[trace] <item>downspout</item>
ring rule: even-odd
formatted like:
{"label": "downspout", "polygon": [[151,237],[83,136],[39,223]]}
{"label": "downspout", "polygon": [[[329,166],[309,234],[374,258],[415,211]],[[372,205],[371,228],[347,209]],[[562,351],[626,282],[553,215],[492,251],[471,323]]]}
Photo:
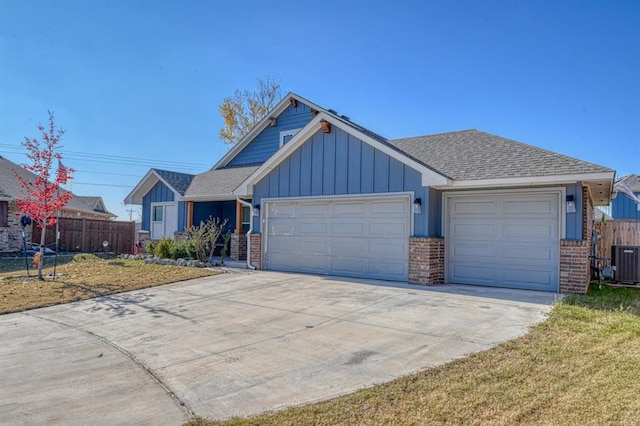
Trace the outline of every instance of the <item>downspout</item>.
{"label": "downspout", "polygon": [[249,229],[246,234],[247,242],[247,258],[246,260],[248,269],[255,270],[255,266],[252,265],[250,261],[251,253],[251,236],[253,229],[254,208],[252,204],[245,201],[237,197],[237,201],[244,206],[250,208],[250,214]]}

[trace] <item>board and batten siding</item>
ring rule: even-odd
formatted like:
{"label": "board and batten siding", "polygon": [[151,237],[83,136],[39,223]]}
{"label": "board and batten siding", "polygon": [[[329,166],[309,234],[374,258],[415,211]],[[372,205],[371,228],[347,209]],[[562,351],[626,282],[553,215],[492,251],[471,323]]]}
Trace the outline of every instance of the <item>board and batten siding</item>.
{"label": "board and batten siding", "polygon": [[259,134],[229,162],[228,166],[236,166],[257,164],[261,164],[269,158],[279,149],[280,137],[280,132],[289,130],[300,129],[306,125],[312,119],[311,108],[302,102],[298,102],[297,107],[289,106],[276,118],[276,125],[272,127],[268,126]]}
{"label": "board and batten siding", "polygon": [[626,196],[622,193],[618,193],[616,197],[612,201],[612,208],[611,212],[612,216],[615,220],[640,220],[640,210],[638,210],[638,204],[630,198]]}
{"label": "board and batten siding", "polygon": [[150,225],[151,203],[160,202],[171,202],[175,200],[174,192],[162,182],[158,181],[143,197],[143,213],[141,229],[144,230],[150,231]]}
{"label": "board and batten siding", "polygon": [[[352,135],[338,128],[334,128],[330,133],[324,133],[320,130],[310,137],[267,175],[254,186],[254,204],[260,204],[262,198],[302,197],[371,194],[406,192],[413,192],[415,197],[422,199],[422,213],[414,215],[414,236],[428,236],[427,226],[429,211],[429,191],[421,185],[421,177],[420,173]],[[259,219],[254,221],[254,231],[260,233]]]}

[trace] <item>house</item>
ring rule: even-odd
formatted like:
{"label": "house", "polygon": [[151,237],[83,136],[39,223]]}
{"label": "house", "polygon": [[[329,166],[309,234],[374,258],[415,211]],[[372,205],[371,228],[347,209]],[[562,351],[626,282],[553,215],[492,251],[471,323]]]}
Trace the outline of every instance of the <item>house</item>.
{"label": "house", "polygon": [[234,234],[231,241],[231,256],[240,260],[249,251],[249,263],[256,268],[381,279],[423,284],[458,283],[560,292],[586,292],[589,280],[588,260],[593,206],[609,204],[615,172],[608,168],[476,130],[389,140],[356,124],[349,119],[291,92],[248,134],[207,172],[192,176],[152,168],[127,197],[125,203],[143,205],[143,228],[153,239],[171,235],[210,216],[226,218]]}
{"label": "house", "polygon": [[[23,247],[22,234],[23,228],[20,223],[21,216],[15,201],[23,196],[23,191],[16,177],[16,172],[25,180],[30,181],[35,179],[35,175],[31,172],[5,158],[0,155],[0,251],[9,251],[19,249]],[[97,196],[79,196],[74,194],[68,203],[61,211],[61,217],[72,217],[109,220],[117,216],[107,210],[101,197]],[[30,225],[26,231],[26,235],[30,236],[32,232]]]}
{"label": "house", "polygon": [[610,211],[611,216],[615,220],[640,220],[640,177],[635,174],[630,174],[617,179],[614,185]]}

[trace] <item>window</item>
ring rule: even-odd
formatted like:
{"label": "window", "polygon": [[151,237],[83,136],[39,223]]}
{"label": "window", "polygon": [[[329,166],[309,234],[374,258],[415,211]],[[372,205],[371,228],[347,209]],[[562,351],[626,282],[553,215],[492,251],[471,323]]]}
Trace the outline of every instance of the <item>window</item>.
{"label": "window", "polygon": [[8,201],[0,201],[0,227],[8,227]]}
{"label": "window", "polygon": [[291,130],[281,131],[280,134],[280,140],[279,147],[281,147],[294,137],[293,136],[301,129],[293,129]]}
{"label": "window", "polygon": [[161,222],[163,221],[163,217],[164,207],[163,205],[157,205],[152,207],[152,221]]}
{"label": "window", "polygon": [[247,233],[250,227],[251,214],[250,213],[250,208],[246,206],[243,206],[242,211],[242,232]]}

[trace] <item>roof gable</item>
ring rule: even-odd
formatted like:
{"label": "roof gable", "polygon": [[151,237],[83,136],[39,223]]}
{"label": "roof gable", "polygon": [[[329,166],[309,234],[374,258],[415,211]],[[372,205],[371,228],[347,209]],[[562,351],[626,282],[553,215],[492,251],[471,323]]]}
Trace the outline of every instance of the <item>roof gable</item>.
{"label": "roof gable", "polygon": [[[269,129],[271,122],[270,118],[275,118],[276,127],[278,127],[278,122],[287,111],[293,108],[302,108],[310,114],[304,122],[298,120],[298,124],[293,127],[287,126],[277,129],[278,134],[280,130],[290,130],[304,127],[313,117],[311,110],[328,113],[329,111],[294,93],[290,92],[247,134],[246,136],[235,145],[216,163],[212,169],[222,168],[233,164],[233,160],[237,157],[263,132]],[[255,157],[260,160],[253,163],[253,165],[260,164],[272,155],[278,149],[278,145],[274,149],[262,156]],[[301,106],[293,107],[292,101]],[[251,163],[247,163],[241,165],[248,165]]]}
{"label": "roof gable", "polygon": [[124,199],[125,204],[130,204],[141,205],[145,194],[149,192],[158,181],[162,182],[165,185],[175,194],[176,199],[180,198],[184,195],[195,175],[158,169],[150,169],[129,194]]}
{"label": "roof gable", "polygon": [[446,177],[436,172],[425,165],[414,160],[387,143],[384,139],[370,132],[365,133],[360,126],[354,124],[333,114],[321,112],[283,147],[263,164],[242,184],[233,193],[239,196],[251,195],[255,184],[290,155],[316,132],[322,128],[322,122],[327,122],[354,136],[384,153],[421,173],[423,186],[446,185],[450,182]]}

